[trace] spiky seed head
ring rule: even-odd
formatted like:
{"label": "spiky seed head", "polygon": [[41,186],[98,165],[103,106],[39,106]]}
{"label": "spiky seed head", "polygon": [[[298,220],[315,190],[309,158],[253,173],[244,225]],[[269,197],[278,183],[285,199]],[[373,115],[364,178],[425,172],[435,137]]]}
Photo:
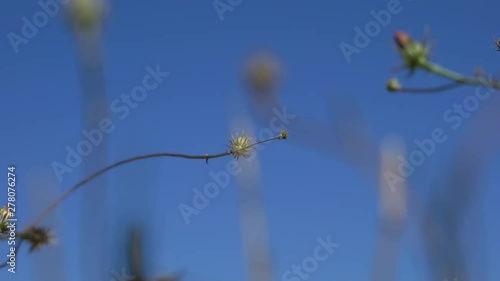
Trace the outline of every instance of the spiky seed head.
{"label": "spiky seed head", "polygon": [[7,227],[8,223],[7,220],[11,217],[11,213],[8,210],[7,206],[4,206],[4,207],[0,209],[0,235],[3,234],[7,233],[8,229]]}
{"label": "spiky seed head", "polygon": [[229,146],[231,150],[231,152],[234,158],[239,159],[239,157],[244,156],[242,157],[248,158],[251,152],[255,151],[255,148],[250,146],[252,143],[252,138],[244,133],[244,131],[239,135],[233,136],[232,134],[231,138],[233,138],[229,141],[230,145]]}

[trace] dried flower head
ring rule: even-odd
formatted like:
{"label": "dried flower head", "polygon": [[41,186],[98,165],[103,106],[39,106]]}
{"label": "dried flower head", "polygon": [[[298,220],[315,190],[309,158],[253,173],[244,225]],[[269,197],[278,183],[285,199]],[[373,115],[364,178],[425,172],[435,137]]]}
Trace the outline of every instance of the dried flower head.
{"label": "dried flower head", "polygon": [[20,238],[30,243],[31,244],[30,249],[30,251],[38,250],[40,248],[44,245],[50,244],[54,241],[52,236],[48,228],[36,227],[30,227],[24,231],[20,234]]}
{"label": "dried flower head", "polygon": [[10,217],[10,212],[9,212],[7,207],[5,204],[0,210],[0,222],[4,222],[5,221]]}
{"label": "dried flower head", "polygon": [[228,141],[231,143],[228,147],[230,147],[232,155],[237,159],[242,156],[246,158],[250,157],[249,156],[255,149],[252,145],[251,147],[252,142],[252,138],[244,134],[244,130],[240,135],[232,136],[232,140]]}
{"label": "dried flower head", "polygon": [[397,78],[393,78],[388,81],[386,86],[388,91],[395,92],[401,90],[401,86],[398,79]]}
{"label": "dried flower head", "polygon": [[5,234],[8,230],[7,226],[8,224],[7,220],[8,220],[11,215],[9,211],[8,210],[7,206],[4,206],[4,207],[0,209],[0,234]]}

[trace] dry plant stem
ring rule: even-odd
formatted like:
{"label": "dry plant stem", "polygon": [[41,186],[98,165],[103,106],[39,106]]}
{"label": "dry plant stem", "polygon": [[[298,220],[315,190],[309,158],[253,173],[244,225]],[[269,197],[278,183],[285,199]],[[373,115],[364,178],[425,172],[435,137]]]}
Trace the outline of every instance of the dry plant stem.
{"label": "dry plant stem", "polygon": [[[73,186],[64,193],[57,199],[36,219],[32,225],[28,225],[25,229],[27,229],[32,226],[39,224],[42,219],[43,219],[65,199],[72,193],[82,186],[98,176],[108,171],[124,164],[144,159],[160,157],[171,157],[191,159],[201,159],[205,160],[207,164],[209,159],[219,158],[231,155],[238,151],[230,150],[225,152],[217,154],[209,155],[190,155],[174,153],[159,153],[143,155],[130,158],[122,160],[106,167],[96,172]],[[256,142],[243,149],[246,149],[267,142],[274,140],[282,139],[281,135],[275,137]]]}

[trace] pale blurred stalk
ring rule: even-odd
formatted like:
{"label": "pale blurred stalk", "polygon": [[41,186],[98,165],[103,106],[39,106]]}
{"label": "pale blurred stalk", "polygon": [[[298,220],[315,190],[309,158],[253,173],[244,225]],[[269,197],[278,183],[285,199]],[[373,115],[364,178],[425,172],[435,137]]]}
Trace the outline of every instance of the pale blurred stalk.
{"label": "pale blurred stalk", "polygon": [[[396,280],[396,276],[401,238],[404,232],[407,209],[407,190],[406,179],[400,176],[398,170],[399,163],[398,156],[406,157],[406,149],[403,140],[398,137],[388,137],[383,140],[380,151],[381,158],[380,171],[379,200],[379,212],[380,220],[371,279],[374,281],[387,281]],[[394,181],[390,179],[400,179]]]}
{"label": "pale blurred stalk", "polygon": [[[240,212],[240,221],[242,234],[243,248],[248,266],[249,276],[249,281],[269,281],[273,280],[273,274],[266,217],[262,192],[262,183],[260,173],[260,167],[257,152],[253,152],[249,158],[240,158],[239,162],[242,172],[236,176],[238,189]],[[232,115],[231,120],[235,120],[231,127],[233,131],[238,131],[243,128],[252,135],[249,129],[251,123],[249,118],[240,113],[240,115]]]}
{"label": "pale blurred stalk", "polygon": [[[79,57],[82,93],[82,129],[88,130],[100,130],[100,121],[109,117],[107,100],[102,41],[102,24],[104,3],[100,0],[72,0],[68,5],[70,19],[75,32]],[[109,280],[109,256],[107,246],[108,230],[107,213],[107,176],[103,175],[88,184],[86,188],[82,190],[82,223],[81,260],[80,264],[81,270],[81,280]],[[104,133],[102,141],[96,145],[92,145],[92,152],[87,156],[83,157],[83,175],[89,175],[108,164],[108,142],[107,137]]]}

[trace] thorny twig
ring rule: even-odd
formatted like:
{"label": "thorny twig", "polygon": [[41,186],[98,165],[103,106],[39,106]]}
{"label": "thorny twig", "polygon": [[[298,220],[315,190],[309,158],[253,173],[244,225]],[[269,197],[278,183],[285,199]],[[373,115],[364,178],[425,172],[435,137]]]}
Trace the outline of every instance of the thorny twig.
{"label": "thorny twig", "polygon": [[[207,154],[203,155],[191,155],[176,153],[158,153],[142,155],[129,158],[122,160],[101,169],[71,187],[44,210],[31,225],[29,225],[21,232],[20,236],[29,232],[34,229],[38,229],[36,226],[53,210],[64,200],[76,190],[100,175],[119,166],[136,161],[144,159],[160,157],[168,157],[205,160],[207,164],[209,159],[219,158],[232,155],[236,158],[240,156],[248,157],[247,153],[251,151],[256,146],[260,144],[275,140],[281,140],[289,138],[286,130],[282,130],[278,136],[255,142],[246,144],[246,140],[250,139],[249,137],[242,135],[230,142],[233,145],[231,149],[225,152],[211,155]],[[245,140],[243,148],[239,141],[242,137]],[[0,264],[0,268],[7,266],[7,262]],[[20,245],[17,246],[16,251],[19,249]]]}

